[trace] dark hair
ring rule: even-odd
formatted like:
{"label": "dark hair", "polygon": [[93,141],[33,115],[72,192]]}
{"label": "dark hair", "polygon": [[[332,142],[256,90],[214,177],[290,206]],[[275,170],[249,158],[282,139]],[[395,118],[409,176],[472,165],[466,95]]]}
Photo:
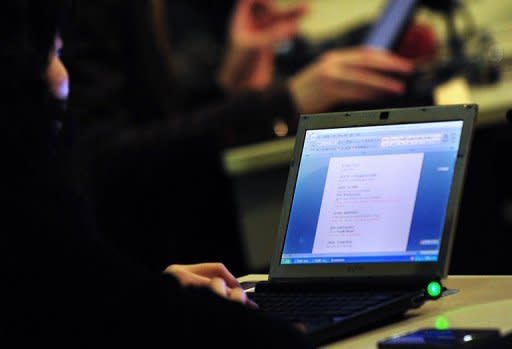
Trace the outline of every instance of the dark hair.
{"label": "dark hair", "polygon": [[63,30],[71,8],[71,0],[3,0],[0,6],[0,75],[2,79],[0,86],[0,95],[11,99],[21,95],[34,97],[41,95],[47,84],[43,81],[48,64],[49,53],[53,46],[56,35],[59,31]]}
{"label": "dark hair", "polygon": [[181,99],[176,95],[178,92],[173,82],[174,69],[167,30],[166,0],[148,0],[146,1],[128,1],[127,4],[131,18],[133,45],[133,64],[142,68],[131,70],[132,83],[135,89],[137,105],[134,106],[135,114],[140,114],[145,119],[148,112],[156,116],[171,115]]}
{"label": "dark hair", "polygon": [[72,3],[68,0],[2,0],[0,8],[0,112],[3,116],[0,122],[5,130],[8,147],[8,171],[24,175],[33,171],[40,171],[53,151],[55,139],[53,128],[54,111],[60,110],[51,96],[45,74],[48,67],[50,54],[57,34],[63,29]]}

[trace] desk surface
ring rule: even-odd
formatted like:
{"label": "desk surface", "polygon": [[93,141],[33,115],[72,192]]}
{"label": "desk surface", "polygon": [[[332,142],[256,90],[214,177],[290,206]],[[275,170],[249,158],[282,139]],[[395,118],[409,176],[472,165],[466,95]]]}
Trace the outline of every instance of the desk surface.
{"label": "desk surface", "polygon": [[[428,302],[421,307],[410,311],[404,320],[328,345],[326,348],[377,349],[377,341],[390,336],[424,327],[436,327],[440,326],[459,327],[474,327],[499,328],[503,334],[512,331],[512,276],[450,276],[445,281],[445,286],[451,289],[457,289],[459,292],[435,301]],[[239,278],[240,282],[266,280],[266,275],[249,275]]]}

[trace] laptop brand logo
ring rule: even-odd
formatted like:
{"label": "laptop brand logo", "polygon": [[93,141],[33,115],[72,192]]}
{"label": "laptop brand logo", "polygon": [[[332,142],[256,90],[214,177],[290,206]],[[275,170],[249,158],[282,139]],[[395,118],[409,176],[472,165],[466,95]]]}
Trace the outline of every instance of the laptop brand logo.
{"label": "laptop brand logo", "polygon": [[347,271],[351,273],[358,272],[360,272],[364,270],[364,267],[360,265],[348,265],[347,267]]}

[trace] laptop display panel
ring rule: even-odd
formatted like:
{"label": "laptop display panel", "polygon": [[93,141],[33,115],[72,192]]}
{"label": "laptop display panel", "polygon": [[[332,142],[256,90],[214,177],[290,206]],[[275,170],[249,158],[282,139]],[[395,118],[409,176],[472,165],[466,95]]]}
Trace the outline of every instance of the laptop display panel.
{"label": "laptop display panel", "polygon": [[473,105],[458,105],[366,111],[347,113],[333,113],[303,116],[299,125],[294,155],[291,163],[275,257],[272,263],[270,277],[315,278],[383,276],[408,276],[441,277],[445,275],[463,176],[464,159],[468,150],[473,121],[477,107]]}

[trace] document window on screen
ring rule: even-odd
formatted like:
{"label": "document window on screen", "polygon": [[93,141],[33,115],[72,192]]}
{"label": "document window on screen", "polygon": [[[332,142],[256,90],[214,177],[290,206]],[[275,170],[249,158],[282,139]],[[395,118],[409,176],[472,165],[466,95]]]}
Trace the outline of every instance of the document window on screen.
{"label": "document window on screen", "polygon": [[427,123],[310,130],[306,134],[280,264],[370,263],[375,262],[432,262],[437,261],[445,217],[462,129],[462,121],[445,121]]}

